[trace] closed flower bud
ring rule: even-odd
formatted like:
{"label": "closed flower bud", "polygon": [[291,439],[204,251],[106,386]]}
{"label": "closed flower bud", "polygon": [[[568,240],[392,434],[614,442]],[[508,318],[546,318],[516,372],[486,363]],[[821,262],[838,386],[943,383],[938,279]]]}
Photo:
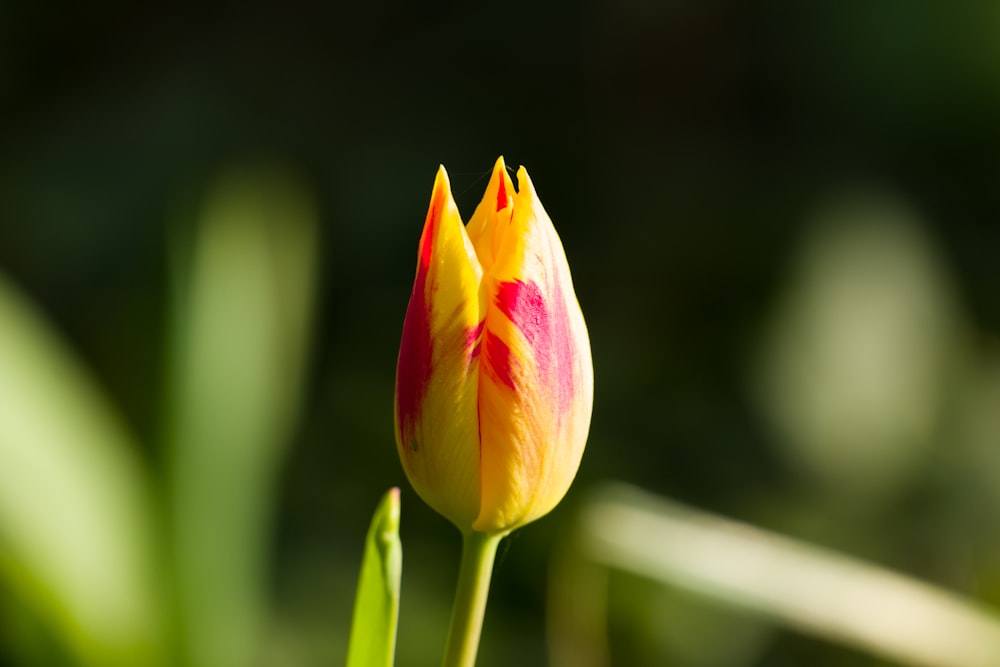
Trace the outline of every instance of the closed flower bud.
{"label": "closed flower bud", "polygon": [[439,168],[419,246],[416,275],[403,329],[396,376],[395,425],[398,452],[409,480],[421,498],[464,531],[503,534],[545,515],[562,499],[575,476],[587,440],[593,400],[593,370],[587,329],[572,286],[571,275],[561,242],[523,167],[518,170],[516,192],[500,157],[484,196],[466,228],[455,205],[444,167]]}

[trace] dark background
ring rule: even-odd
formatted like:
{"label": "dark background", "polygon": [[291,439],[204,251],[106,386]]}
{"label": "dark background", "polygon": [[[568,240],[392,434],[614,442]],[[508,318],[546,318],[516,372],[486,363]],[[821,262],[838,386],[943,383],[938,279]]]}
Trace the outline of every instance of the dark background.
{"label": "dark background", "polygon": [[[960,478],[923,478],[871,517],[863,508],[846,519],[837,510],[784,521],[773,508],[808,503],[810,481],[784,460],[747,381],[761,337],[816,210],[846,192],[885,193],[908,206],[950,278],[975,350],[992,344],[1000,325],[1000,45],[997,3],[642,1],[613,3],[184,3],[180,4],[0,2],[0,267],[34,299],[96,374],[146,446],[151,467],[157,468],[171,214],[180,199],[203,190],[217,170],[244,160],[272,159],[295,166],[320,202],[321,282],[302,418],[283,471],[272,546],[275,632],[316,664],[339,664],[361,542],[371,509],[387,486],[403,487],[404,590],[399,664],[434,662],[443,641],[459,535],[412,494],[396,458],[392,430],[392,391],[396,352],[413,273],[416,248],[437,164],[447,166],[461,211],[471,214],[497,155],[526,166],[564,242],[592,340],[597,385],[592,434],[576,485],[553,515],[517,533],[501,553],[484,639],[482,665],[545,663],[543,610],[547,553],[586,489],[606,479],[621,479],[704,508],[821,541],[998,603],[979,576],[1000,562],[956,568],[938,511]],[[872,658],[791,633],[778,633],[753,665],[873,665]],[[644,664],[631,630],[617,630],[617,664]]]}

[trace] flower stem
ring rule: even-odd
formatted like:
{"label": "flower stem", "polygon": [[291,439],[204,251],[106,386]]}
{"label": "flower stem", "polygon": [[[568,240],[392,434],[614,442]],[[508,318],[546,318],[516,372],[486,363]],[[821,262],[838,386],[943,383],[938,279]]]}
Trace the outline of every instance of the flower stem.
{"label": "flower stem", "polygon": [[497,547],[503,535],[491,535],[475,532],[464,533],[460,569],[443,665],[447,667],[474,667],[489,590],[491,575]]}

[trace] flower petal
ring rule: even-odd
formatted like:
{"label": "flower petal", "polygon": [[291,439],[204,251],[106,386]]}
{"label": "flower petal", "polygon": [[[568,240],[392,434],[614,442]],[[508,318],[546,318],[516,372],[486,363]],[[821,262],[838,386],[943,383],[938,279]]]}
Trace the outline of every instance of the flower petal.
{"label": "flower petal", "polygon": [[502,156],[496,162],[485,195],[475,211],[467,226],[468,235],[474,246],[484,273],[489,273],[502,240],[509,227],[513,210],[515,191]]}
{"label": "flower petal", "polygon": [[482,323],[479,293],[482,271],[450,191],[448,177],[443,167],[439,169],[419,247],[416,276],[404,324],[396,376],[395,413],[397,449],[411,483],[423,500],[459,526],[466,526],[478,515],[480,486],[479,472],[478,371]]}
{"label": "flower petal", "polygon": [[538,198],[523,166],[518,172],[519,191],[514,200],[510,227],[503,233],[490,270],[483,280],[487,303],[479,388],[479,415],[481,439],[481,505],[473,529],[486,532],[514,529],[547,513],[561,500],[574,478],[581,459],[588,432],[593,398],[593,373],[588,334],[573,288],[569,267],[559,237]]}

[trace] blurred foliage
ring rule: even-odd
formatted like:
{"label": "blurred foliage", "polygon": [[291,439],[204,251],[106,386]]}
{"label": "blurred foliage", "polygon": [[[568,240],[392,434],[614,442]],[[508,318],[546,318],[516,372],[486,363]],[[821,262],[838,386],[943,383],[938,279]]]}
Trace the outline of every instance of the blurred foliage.
{"label": "blurred foliage", "polygon": [[[401,582],[400,664],[433,664],[441,654],[458,557],[459,536],[408,490],[392,444],[391,406],[396,352],[434,169],[446,163],[460,207],[468,215],[495,156],[528,166],[563,240],[593,341],[597,389],[592,435],[576,485],[561,507],[502,546],[480,654],[482,666],[546,662],[543,616],[549,557],[587,488],[611,477],[889,567],[1000,606],[1000,343],[1000,224],[1000,48],[998,3],[668,1],[545,3],[515,8],[457,3],[291,3],[135,5],[115,0],[61,7],[15,0],[0,4],[0,265],[15,288],[3,287],[0,335],[0,664],[113,664],[98,626],[107,621],[135,638],[162,635],[185,655],[248,651],[263,665],[340,664],[344,658],[355,582],[370,509],[388,486],[401,485],[407,569]],[[871,666],[870,656],[775,628],[762,632],[700,601],[613,575],[608,583],[613,664]],[[232,633],[253,636],[253,649],[150,611],[198,606],[209,628],[233,604]],[[736,631],[746,652],[707,658],[682,642],[683,627],[709,642]],[[295,169],[265,174],[263,185],[233,186],[233,176],[276,161]],[[253,417],[217,434],[203,420],[240,410]],[[198,232],[207,210],[250,222]],[[239,545],[243,564],[211,560],[212,549]],[[165,556],[194,559],[158,582]],[[296,222],[268,222],[272,204],[288,209]],[[255,277],[228,282],[216,273],[248,267]],[[124,626],[86,608],[90,603],[131,619]],[[13,432],[30,419],[42,433]],[[676,618],[669,632],[649,618]]]}
{"label": "blurred foliage", "polygon": [[[84,370],[64,351],[24,298],[5,282],[0,282],[0,399],[4,411],[0,426],[0,574],[5,582],[4,591],[26,604],[82,665],[161,664],[164,639],[159,591],[154,575],[157,568],[153,538],[155,518],[145,474],[136,457],[136,448]],[[46,664],[50,658],[32,660],[30,647],[19,664]],[[12,606],[11,616],[26,612]]]}
{"label": "blurred foliage", "polygon": [[[605,665],[611,662],[606,639],[601,647],[594,636],[608,634],[597,619],[610,613],[614,629],[629,631],[633,638],[624,645],[635,651],[627,664],[655,664],[665,658],[671,663],[717,665],[754,665],[772,639],[775,627],[790,628],[886,658],[895,664],[925,667],[990,667],[1000,653],[1000,612],[972,600],[850,556],[723,518],[620,484],[604,486],[589,498],[568,549],[560,556],[567,567],[554,567],[549,617],[554,639],[550,652],[555,665],[581,664],[574,655],[579,636],[593,648],[582,665]],[[592,594],[597,588],[588,578],[606,587],[607,576],[600,567],[645,578],[646,594],[629,593],[628,582],[616,581],[612,592],[626,591],[620,608]],[[694,594],[702,598],[696,605],[679,593]],[[650,589],[649,580],[662,584]]]}
{"label": "blurred foliage", "polygon": [[[0,559],[8,588],[55,633],[76,660],[85,665],[236,665],[252,663],[266,605],[263,596],[275,481],[298,399],[312,303],[315,219],[306,196],[290,177],[255,168],[228,173],[215,188],[193,228],[192,248],[179,242],[170,382],[166,396],[165,471],[150,478],[134,444],[103,395],[42,320],[13,289],[0,282],[0,392],[4,408],[0,438],[0,548]],[[18,664],[48,664],[50,658],[26,648]],[[156,506],[165,505],[165,522]]]}
{"label": "blurred foliage", "polygon": [[204,222],[194,230],[193,248],[187,261],[179,260],[173,329],[165,445],[171,544],[176,567],[175,579],[184,665],[250,665],[258,651],[255,640],[263,625],[266,603],[263,595],[269,537],[276,485],[296,412],[311,318],[315,265],[315,213],[309,198],[292,176],[261,167],[230,172],[214,187],[204,208]]}

